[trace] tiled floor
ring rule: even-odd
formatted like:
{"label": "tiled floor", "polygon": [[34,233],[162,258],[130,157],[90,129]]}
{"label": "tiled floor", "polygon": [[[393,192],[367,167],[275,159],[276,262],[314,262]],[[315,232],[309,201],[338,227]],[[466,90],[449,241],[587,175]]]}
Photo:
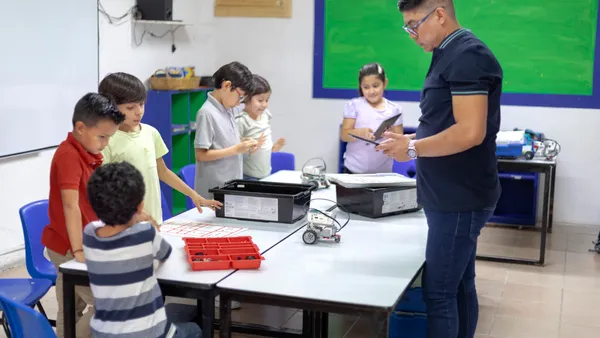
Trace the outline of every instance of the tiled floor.
{"label": "tiled floor", "polygon": [[[600,229],[575,226],[556,226],[548,241],[547,266],[540,267],[477,261],[477,283],[480,305],[480,315],[477,333],[478,338],[490,337],[511,338],[600,338],[600,254],[588,253]],[[539,253],[539,233],[525,230],[516,230],[488,227],[482,233],[478,250],[480,254],[508,255],[533,258]],[[279,327],[299,329],[302,322],[301,313],[295,310],[246,304],[242,304],[242,309],[234,311],[234,320]],[[370,338],[370,321],[364,318],[330,315],[330,338]],[[55,298],[52,290],[42,301],[50,316],[54,317],[56,311]],[[19,267],[0,274],[0,278],[29,276],[24,267]],[[253,337],[239,335],[235,337]],[[0,332],[0,338],[5,336]]]}

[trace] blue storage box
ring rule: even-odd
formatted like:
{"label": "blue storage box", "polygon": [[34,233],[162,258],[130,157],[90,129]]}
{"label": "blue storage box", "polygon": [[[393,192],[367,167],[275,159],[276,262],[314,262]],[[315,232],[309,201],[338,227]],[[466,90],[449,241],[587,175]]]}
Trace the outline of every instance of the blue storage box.
{"label": "blue storage box", "polygon": [[390,317],[389,338],[426,338],[427,322],[427,316],[420,314],[399,314],[395,313]]}
{"label": "blue storage box", "polygon": [[496,223],[535,226],[537,213],[538,189],[539,173],[532,173],[500,172],[499,176],[502,192],[494,213],[488,222]]}
{"label": "blue storage box", "polygon": [[411,288],[404,294],[402,298],[396,306],[395,311],[416,313],[420,313],[422,314],[426,313],[426,305],[423,299],[423,292],[422,288],[418,287],[419,288]]}

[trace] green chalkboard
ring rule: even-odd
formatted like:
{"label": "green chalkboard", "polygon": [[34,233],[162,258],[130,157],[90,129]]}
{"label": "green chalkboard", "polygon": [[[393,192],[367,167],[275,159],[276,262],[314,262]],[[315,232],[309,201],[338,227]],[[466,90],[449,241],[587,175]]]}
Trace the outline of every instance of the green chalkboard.
{"label": "green chalkboard", "polygon": [[[504,68],[504,93],[592,95],[594,59],[599,0],[454,0],[458,19],[462,26],[469,29],[490,47]],[[323,87],[335,89],[357,89],[357,75],[361,66],[370,62],[380,62],[386,70],[391,90],[420,90],[432,55],[425,52],[410,39],[403,29],[402,15],[397,9],[397,0],[324,0]]]}

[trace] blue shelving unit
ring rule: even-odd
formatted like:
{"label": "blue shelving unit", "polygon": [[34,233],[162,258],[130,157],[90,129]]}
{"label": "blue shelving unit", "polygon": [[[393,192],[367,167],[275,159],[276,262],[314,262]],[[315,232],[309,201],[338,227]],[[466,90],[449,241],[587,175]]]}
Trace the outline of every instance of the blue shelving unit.
{"label": "blue shelving unit", "polygon": [[[195,136],[195,121],[197,112],[205,101],[210,87],[191,90],[179,91],[163,91],[149,90],[145,108],[145,112],[142,122],[155,127],[159,132],[170,151],[164,158],[167,167],[177,174],[184,165],[195,163],[195,150],[193,145]],[[186,210],[185,195],[171,189],[167,184],[161,183],[161,188],[172,214],[176,215]]]}

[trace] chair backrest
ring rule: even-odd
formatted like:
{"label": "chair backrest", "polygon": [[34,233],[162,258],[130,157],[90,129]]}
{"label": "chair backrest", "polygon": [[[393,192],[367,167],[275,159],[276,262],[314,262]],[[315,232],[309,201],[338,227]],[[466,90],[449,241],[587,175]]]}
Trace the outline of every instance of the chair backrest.
{"label": "chair backrest", "polygon": [[12,337],[25,337],[48,338],[53,338],[57,337],[47,318],[40,313],[29,307],[0,296],[0,305],[8,321]]}
{"label": "chair backrest", "polygon": [[295,157],[293,154],[284,152],[273,152],[271,156],[271,168],[272,166],[271,174],[275,173],[281,170],[295,170]]}
{"label": "chair backrest", "polygon": [[407,162],[398,162],[394,160],[392,170],[395,173],[401,174],[407,177],[414,178],[416,175],[416,164],[415,160],[411,160]]}
{"label": "chair backrest", "polygon": [[161,189],[161,204],[163,221],[165,221],[173,217],[171,212],[167,201]]}
{"label": "chair backrest", "polygon": [[[193,189],[194,189],[195,179],[196,165],[194,164],[190,164],[185,166],[180,170],[179,175],[186,184]],[[192,201],[189,197],[186,197],[186,208],[189,210],[195,208],[195,206]]]}
{"label": "chair backrest", "polygon": [[37,278],[50,279],[54,285],[56,278],[56,271],[53,266],[44,255],[44,247],[41,243],[42,232],[45,226],[49,224],[48,207],[48,200],[39,200],[28,204],[20,208],[19,213],[23,230],[26,253],[26,264],[28,272],[32,278]]}

